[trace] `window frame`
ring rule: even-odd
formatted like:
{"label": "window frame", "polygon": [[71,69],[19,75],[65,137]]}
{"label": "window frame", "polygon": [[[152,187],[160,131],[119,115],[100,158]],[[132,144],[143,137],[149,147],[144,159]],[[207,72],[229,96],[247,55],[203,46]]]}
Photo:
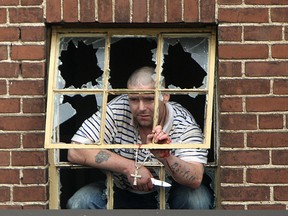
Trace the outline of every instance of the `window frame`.
{"label": "window frame", "polygon": [[[206,108],[204,116],[204,140],[202,144],[190,143],[185,143],[185,148],[197,148],[210,149],[211,138],[213,106],[214,84],[215,63],[216,49],[215,31],[211,28],[199,29],[157,29],[125,30],[123,34],[123,29],[99,29],[95,30],[91,29],[81,29],[77,30],[65,29],[59,29],[57,28],[52,30],[52,35],[50,56],[49,69],[48,86],[46,128],[45,131],[45,148],[49,149],[88,148],[110,149],[119,148],[135,148],[135,144],[106,144],[103,142],[104,130],[105,124],[101,124],[100,141],[98,144],[91,144],[87,145],[72,143],[63,143],[59,142],[53,143],[51,141],[52,137],[53,117],[55,112],[54,101],[55,94],[59,93],[72,94],[88,94],[86,95],[102,93],[103,97],[102,104],[102,121],[105,119],[106,113],[107,98],[109,94],[130,93],[135,93],[139,92],[146,93],[154,93],[157,99],[160,93],[195,93],[206,94]],[[132,90],[126,89],[108,89],[109,63],[109,57],[110,41],[111,35],[123,36],[136,35],[150,36],[153,35],[158,37],[157,57],[156,78],[156,86],[155,90],[144,90],[136,89]],[[104,89],[56,89],[57,68],[58,66],[56,57],[59,57],[59,43],[61,36],[82,36],[103,35],[103,34],[107,36],[106,40],[105,51],[104,76]],[[159,88],[159,82],[161,74],[160,67],[162,64],[160,56],[162,55],[163,36],[183,37],[184,34],[199,35],[209,36],[207,79],[207,85],[206,89],[163,89]],[[153,143],[146,145],[147,148],[154,149],[172,149],[183,148],[182,144],[177,143],[163,144],[158,144]],[[155,110],[157,110],[158,104],[158,100],[155,100]],[[154,127],[157,120],[157,115],[154,115]]]}
{"label": "window frame", "polygon": [[[62,89],[60,90],[55,88],[57,75],[58,65],[57,63],[60,52],[60,39],[63,35],[72,37],[96,35],[107,35],[108,38],[112,35],[127,36],[143,35],[144,36],[157,36],[158,39],[157,44],[163,44],[163,39],[162,35],[176,37],[190,34],[194,36],[197,35],[202,36],[204,35],[209,37],[208,44],[207,83],[207,90],[203,91],[199,89],[159,89],[159,85],[161,74],[160,67],[162,64],[162,58],[159,58],[162,52],[162,47],[157,47],[156,88],[152,91],[157,99],[160,93],[189,93],[193,92],[206,94],[206,111],[204,115],[204,142],[201,144],[192,143],[188,144],[171,143],[166,145],[152,143],[144,146],[145,148],[152,149],[183,148],[200,148],[207,149],[211,148],[211,139],[213,119],[214,89],[216,50],[216,32],[213,27],[197,28],[164,28],[156,29],[152,28],[138,29],[124,29],[120,28],[82,29],[69,29],[60,27],[52,28],[51,36],[50,53],[50,58],[48,67],[47,110],[45,134],[45,142],[44,147],[48,149],[49,171],[50,194],[49,203],[50,209],[59,209],[60,185],[59,183],[60,169],[64,167],[71,167],[77,169],[82,167],[59,161],[57,155],[61,149],[78,148],[97,148],[101,149],[128,148],[138,148],[138,145],[132,144],[106,144],[102,143],[98,144],[80,144],[70,143],[68,146],[67,143],[51,143],[54,111],[54,98],[56,93],[81,94],[88,94],[103,93],[102,110],[102,122],[104,118],[105,120],[107,99],[109,93],[132,93],[136,92],[151,93],[151,91],[120,89],[109,90],[107,85],[108,83],[109,61],[109,51],[110,47],[109,40],[106,40],[105,51],[104,76],[104,90],[94,89],[76,89],[72,90]],[[113,186],[112,174],[110,173],[107,178],[109,187]],[[108,199],[107,209],[113,209],[113,199]],[[160,198],[165,201],[165,194],[164,190],[160,190]],[[108,194],[111,198],[113,194],[113,190],[108,190]],[[101,134],[104,134],[104,124],[102,124]],[[165,204],[160,204],[160,209],[165,209]],[[158,108],[158,100],[155,100],[155,108]],[[157,120],[157,114],[154,117],[154,127]],[[164,176],[163,169],[160,169],[160,175]],[[151,164],[151,166],[157,166],[161,167],[161,164]]]}

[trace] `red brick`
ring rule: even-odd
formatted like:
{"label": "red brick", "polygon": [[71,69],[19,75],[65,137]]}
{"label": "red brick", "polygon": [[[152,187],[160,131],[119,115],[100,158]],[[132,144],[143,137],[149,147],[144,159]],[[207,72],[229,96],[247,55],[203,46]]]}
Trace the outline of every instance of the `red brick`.
{"label": "red brick", "polygon": [[222,168],[220,172],[220,182],[223,183],[243,183],[243,169],[233,168]]}
{"label": "red brick", "polygon": [[78,0],[64,0],[63,3],[63,21],[66,22],[77,22],[78,20]]}
{"label": "red brick", "polygon": [[219,104],[219,108],[221,112],[230,112],[234,111],[235,112],[239,112],[243,111],[242,104],[242,98],[238,98],[238,97],[236,98],[220,98]]}
{"label": "red brick", "polygon": [[132,21],[136,23],[143,23],[147,22],[147,1],[145,0],[138,0],[133,2],[133,16]]}
{"label": "red brick", "polygon": [[129,23],[130,21],[130,5],[129,0],[119,0],[115,1],[115,22],[120,23]]}
{"label": "red brick", "polygon": [[3,151],[1,152],[0,150],[0,166],[6,166],[10,165],[10,152]]}
{"label": "red brick", "polygon": [[218,0],[218,2],[216,2],[220,5],[238,5],[242,4],[242,0]]}
{"label": "red brick", "polygon": [[267,147],[274,147],[272,148],[279,147],[287,147],[288,139],[288,133],[286,132],[265,132],[261,132],[257,133],[248,133],[247,136],[247,146],[250,147],[259,147],[263,148]]}
{"label": "red brick", "polygon": [[288,69],[287,71],[288,63],[286,62],[280,62],[273,61],[269,62],[247,62],[245,67],[246,69],[245,74],[252,77],[263,76],[267,77],[270,76],[287,76],[288,74]]}
{"label": "red brick", "polygon": [[259,128],[262,129],[282,129],[283,127],[283,115],[280,115],[273,114],[269,115],[259,115]]}
{"label": "red brick", "polygon": [[10,85],[10,95],[43,95],[44,93],[44,81],[38,80],[25,80],[21,81],[15,80],[16,81],[11,81],[9,87]]}
{"label": "red brick", "polygon": [[286,205],[282,204],[257,204],[259,205],[255,204],[250,204],[247,206],[247,210],[286,210]]}
{"label": "red brick", "polygon": [[277,168],[271,169],[262,169],[256,168],[258,169],[247,169],[246,175],[247,177],[247,182],[250,183],[257,183],[272,184],[270,183],[277,184],[287,184],[288,182],[288,170],[283,168],[284,169],[275,169]]}
{"label": "red brick", "polygon": [[45,112],[45,108],[46,104],[44,99],[42,98],[24,98],[23,101],[23,112],[26,113],[43,113]]}
{"label": "red brick", "polygon": [[288,8],[271,8],[271,21],[274,22],[288,22]]}
{"label": "red brick", "polygon": [[43,18],[43,9],[41,8],[10,8],[9,10],[9,14],[10,22],[13,23],[43,23],[44,19]]}
{"label": "red brick", "polygon": [[241,37],[242,32],[242,28],[240,27],[234,26],[232,27],[219,27],[218,36],[219,41],[241,41],[242,39],[242,35]]}
{"label": "red brick", "polygon": [[221,196],[222,200],[229,201],[246,201],[244,202],[251,201],[269,201],[270,195],[270,191],[269,187],[261,186],[240,187],[242,186],[238,187],[222,187],[221,190]]}
{"label": "red brick", "polygon": [[35,205],[25,205],[23,206],[23,210],[38,210],[49,209],[49,205],[33,204]]}
{"label": "red brick", "polygon": [[3,186],[1,187],[0,185],[0,202],[10,201],[10,188],[8,187],[3,187]]}
{"label": "red brick", "polygon": [[261,97],[259,98],[255,97],[247,98],[246,101],[246,110],[249,112],[263,112],[282,111],[287,111],[288,109],[288,97],[274,97],[270,96],[272,97]]}
{"label": "red brick", "polygon": [[268,57],[268,46],[263,44],[243,44],[239,45],[219,45],[219,58],[224,59],[267,59]]}
{"label": "red brick", "polygon": [[[34,186],[16,187],[16,185],[13,189],[13,201],[16,202],[27,202],[38,201],[36,202],[42,201],[46,201],[47,199],[47,194],[46,196],[47,191],[46,191],[45,187],[41,186]],[[29,194],[29,196],[26,195]]]}
{"label": "red brick", "polygon": [[18,41],[19,39],[20,33],[18,28],[14,27],[7,27],[3,28],[0,28],[0,41]]}
{"label": "red brick", "polygon": [[221,132],[220,135],[220,146],[222,147],[239,148],[243,148],[244,146],[244,134],[242,133],[227,133]]}
{"label": "red brick", "polygon": [[0,169],[0,184],[19,184],[20,182],[20,174],[19,172],[21,171],[14,169]]}
{"label": "red brick", "polygon": [[0,6],[15,6],[19,4],[19,0],[1,0],[0,2]]}
{"label": "red brick", "polygon": [[16,152],[12,152],[12,165],[15,166],[43,166],[47,165],[46,156],[47,156],[46,152],[42,151],[24,151],[26,152],[14,151]]}
{"label": "red brick", "polygon": [[5,17],[7,17],[7,13],[5,8],[1,9],[3,8],[0,8],[0,23],[6,23],[7,22],[7,18]]}
{"label": "red brick", "polygon": [[16,46],[12,46],[12,50],[11,57],[13,60],[41,60],[45,59],[45,46],[41,45],[14,45]]}
{"label": "red brick", "polygon": [[44,0],[21,0],[21,5],[25,6],[29,6],[36,5],[34,6],[38,5],[41,6]]}
{"label": "red brick", "polygon": [[288,80],[280,79],[282,80],[278,79],[280,80],[274,80],[273,91],[274,94],[288,94],[288,87],[287,89],[288,84]]}
{"label": "red brick", "polygon": [[61,20],[61,0],[50,0],[46,2],[46,21],[49,23],[56,22],[60,22]]}
{"label": "red brick", "polygon": [[25,169],[23,170],[23,174],[22,183],[25,184],[43,184],[47,183],[47,170],[45,169]]}
{"label": "red brick", "polygon": [[13,206],[9,205],[0,205],[0,209],[5,210],[22,210],[22,206],[21,205],[17,205],[13,203]]}
{"label": "red brick", "polygon": [[45,125],[45,117],[41,116],[1,116],[0,119],[0,130],[4,130],[8,131],[13,130],[28,130],[26,131],[33,130],[43,130]]}
{"label": "red brick", "polygon": [[93,0],[81,0],[80,3],[80,21],[83,22],[95,22],[95,1]]}
{"label": "red brick", "polygon": [[10,63],[3,62],[5,63],[0,63],[0,77],[5,78],[15,78],[19,76],[20,68],[20,67],[19,63],[15,63],[9,62]]}
{"label": "red brick", "polygon": [[218,22],[240,23],[265,23],[269,22],[269,10],[266,8],[236,8],[238,9],[232,8],[219,8],[218,11]]}
{"label": "red brick", "polygon": [[4,60],[8,59],[8,55],[7,46],[3,46],[5,45],[1,46],[0,44],[0,60]]}
{"label": "red brick", "polygon": [[245,206],[244,205],[240,205],[234,204],[228,203],[230,204],[221,204],[221,209],[226,210],[245,210]]}
{"label": "red brick", "polygon": [[245,4],[260,5],[284,5],[288,4],[288,0],[280,0],[282,1],[276,0],[245,0]]}
{"label": "red brick", "polygon": [[20,146],[20,134],[10,133],[6,133],[4,134],[0,134],[0,141],[1,139],[0,145],[0,149],[8,149],[19,148]]}
{"label": "red brick", "polygon": [[241,63],[239,62],[219,62],[219,64],[218,73],[220,77],[241,77],[242,75],[241,67]]}
{"label": "red brick", "polygon": [[272,164],[275,165],[287,165],[288,163],[288,159],[287,154],[288,156],[288,150],[273,150],[272,153]]}
{"label": "red brick", "polygon": [[36,63],[23,62],[22,65],[22,74],[23,78],[44,78],[45,76],[45,63],[41,62],[40,63],[36,62]]}
{"label": "red brick", "polygon": [[163,23],[164,21],[164,12],[165,14],[164,7],[164,0],[159,0],[155,1],[150,1],[149,5],[149,9],[150,21],[152,23]]}
{"label": "red brick", "polygon": [[250,114],[229,114],[225,115],[221,115],[220,118],[220,128],[224,130],[256,130],[257,128],[257,119],[256,115]]}
{"label": "red brick", "polygon": [[284,31],[285,35],[285,38],[287,41],[288,37],[288,27],[285,27],[285,33]]}
{"label": "red brick", "polygon": [[262,165],[269,164],[269,150],[239,150],[235,151],[231,150],[232,151],[221,151],[219,157],[221,166],[236,166],[255,165]]}
{"label": "red brick", "polygon": [[274,200],[277,201],[288,201],[288,187],[286,186],[275,186],[274,189]]}
{"label": "red brick", "polygon": [[45,27],[22,27],[21,30],[21,40],[24,41],[44,41],[45,39]]}
{"label": "red brick", "polygon": [[272,45],[271,52],[272,52],[272,56],[273,58],[286,59],[288,58],[288,45],[276,44],[277,45]]}
{"label": "red brick", "polygon": [[167,0],[167,22],[181,22],[182,20],[182,0]]}
{"label": "red brick", "polygon": [[112,6],[112,0],[98,0],[98,18],[100,23],[109,23],[113,21]]}
{"label": "red brick", "polygon": [[2,94],[3,95],[7,93],[6,82],[5,80],[0,80],[0,96]]}
{"label": "red brick", "polygon": [[44,146],[44,134],[42,133],[27,133],[23,135],[23,147],[26,148],[43,148]]}
{"label": "red brick", "polygon": [[278,41],[282,40],[282,27],[280,26],[245,26],[244,29],[244,40],[247,41]]}
{"label": "red brick", "polygon": [[16,98],[0,98],[0,112],[3,113],[19,113],[20,111],[20,99]]}
{"label": "red brick", "polygon": [[215,0],[200,0],[200,22],[207,23],[215,22]]}
{"label": "red brick", "polygon": [[231,79],[226,79],[224,80],[220,80],[219,85],[219,93],[222,95],[240,95],[259,94],[268,94],[270,91],[270,82],[269,80],[251,79],[237,79],[239,80]]}
{"label": "red brick", "polygon": [[197,22],[199,19],[199,10],[198,12],[199,5],[198,0],[184,0],[184,21],[187,22]]}

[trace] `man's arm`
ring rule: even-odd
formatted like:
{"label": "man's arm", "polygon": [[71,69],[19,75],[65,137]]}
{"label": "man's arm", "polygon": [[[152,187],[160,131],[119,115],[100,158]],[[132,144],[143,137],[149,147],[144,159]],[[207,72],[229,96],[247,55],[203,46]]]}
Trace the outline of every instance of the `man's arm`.
{"label": "man's arm", "polygon": [[120,173],[127,176],[127,178],[135,190],[144,191],[148,191],[152,189],[153,185],[151,181],[152,174],[146,167],[142,166],[139,170],[139,175],[141,175],[141,179],[138,179],[137,186],[133,186],[133,182],[134,178],[130,175],[135,173],[135,166],[134,161],[123,157],[117,154],[105,149],[68,149],[68,160],[73,163],[96,168]]}
{"label": "man's arm", "polygon": [[195,189],[199,187],[202,181],[203,176],[204,172],[204,168],[203,164],[196,162],[187,162],[173,155],[169,155],[168,157],[162,158],[158,158],[159,161],[162,162],[167,172],[172,176],[174,180],[180,184],[190,187],[195,188]]}
{"label": "man's arm", "polygon": [[[72,162],[73,163],[96,168],[110,171],[114,172],[118,172],[123,174],[127,174],[130,170],[134,170],[134,163],[133,161],[120,156],[108,150],[104,149],[69,149],[68,152],[68,161]],[[116,163],[114,162],[117,161]]]}
{"label": "man's arm", "polygon": [[[198,188],[202,182],[204,171],[204,164],[197,162],[188,162],[181,159],[180,158],[170,154],[168,148],[163,150],[151,150],[151,152],[159,161],[163,163],[166,171],[172,176],[174,180],[180,184],[194,188]],[[153,138],[155,143],[162,144],[169,144],[171,141],[169,135],[162,131],[162,127],[158,124],[152,132],[152,134],[147,135],[147,143],[151,143]]]}

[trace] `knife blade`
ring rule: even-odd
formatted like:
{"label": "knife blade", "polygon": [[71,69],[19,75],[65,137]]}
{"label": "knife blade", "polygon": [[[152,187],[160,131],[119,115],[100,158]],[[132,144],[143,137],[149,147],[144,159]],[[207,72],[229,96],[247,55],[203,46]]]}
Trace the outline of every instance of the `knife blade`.
{"label": "knife blade", "polygon": [[171,184],[167,183],[168,182],[163,181],[153,178],[151,178],[152,183],[157,186],[167,187],[171,187]]}

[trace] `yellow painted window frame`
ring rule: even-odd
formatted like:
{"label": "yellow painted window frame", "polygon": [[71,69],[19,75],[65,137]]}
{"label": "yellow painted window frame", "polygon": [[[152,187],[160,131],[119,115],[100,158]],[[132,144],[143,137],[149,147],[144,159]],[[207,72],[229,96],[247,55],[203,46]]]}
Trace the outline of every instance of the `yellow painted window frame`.
{"label": "yellow painted window frame", "polygon": [[[196,148],[209,149],[211,144],[211,135],[213,115],[214,80],[216,51],[216,32],[213,27],[209,27],[197,29],[192,28],[146,29],[124,29],[119,28],[111,29],[69,29],[58,27],[52,29],[49,67],[48,72],[47,110],[45,136],[45,146],[49,151],[49,165],[50,196],[49,205],[50,209],[59,209],[59,173],[61,167],[80,167],[64,162],[59,162],[57,155],[59,149],[78,148],[96,148],[100,149],[129,148],[139,148],[133,144],[104,144],[104,128],[105,124],[101,124],[100,142],[96,144],[82,144],[70,143],[68,146],[67,143],[52,143],[52,134],[54,110],[54,98],[57,93],[70,94],[97,94],[101,93],[103,95],[102,108],[102,121],[105,120],[108,95],[112,94],[140,92],[145,93],[154,93],[157,99],[161,93],[195,93],[206,94],[206,105],[204,127],[204,142],[200,144],[192,143],[178,144],[180,143],[160,144],[153,143],[145,145],[145,148],[152,149],[159,149]],[[124,36],[156,36],[158,45],[157,48],[156,86],[155,90],[149,91],[144,90],[112,89],[108,89],[109,65],[109,61],[110,41],[111,35]],[[208,54],[207,83],[207,89],[163,89],[159,87],[161,75],[160,67],[162,64],[162,56],[163,37],[167,36],[172,37],[181,37],[189,35],[194,36],[208,36],[209,40]],[[57,63],[60,52],[60,37],[93,37],[101,35],[106,37],[104,72],[104,89],[57,89],[56,85],[58,65]],[[108,190],[108,200],[107,209],[113,209],[113,190]],[[160,190],[160,209],[165,209],[165,203],[163,203],[165,196],[164,192]],[[151,164],[151,166],[160,166],[160,178],[166,174],[161,164]],[[108,185],[111,189],[113,185],[112,175],[108,174]],[[158,107],[158,100],[155,100],[155,111]],[[157,113],[154,117],[154,127],[157,120]]]}

